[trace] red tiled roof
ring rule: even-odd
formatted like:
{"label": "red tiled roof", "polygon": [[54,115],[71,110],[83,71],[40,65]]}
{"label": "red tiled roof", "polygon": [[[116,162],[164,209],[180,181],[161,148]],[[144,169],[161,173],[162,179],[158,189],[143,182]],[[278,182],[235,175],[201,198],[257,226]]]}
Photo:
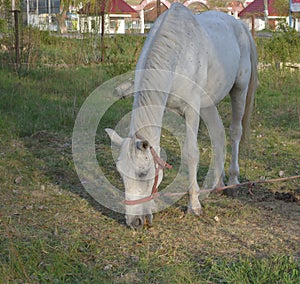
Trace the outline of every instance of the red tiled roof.
{"label": "red tiled roof", "polygon": [[[251,3],[244,9],[239,13],[239,17],[244,17],[252,15],[263,15],[264,13],[264,0],[255,0]],[[274,0],[267,0],[268,2],[268,12],[269,16],[274,16],[287,15],[287,13],[285,12],[279,12],[274,5]]]}
{"label": "red tiled roof", "polygon": [[82,8],[80,12],[86,14],[99,14],[105,12],[103,13],[114,14],[134,14],[138,12],[135,10],[128,4],[123,0],[107,0],[105,1],[101,0],[97,0],[94,2],[89,2]]}
{"label": "red tiled roof", "polygon": [[137,11],[135,10],[128,4],[124,1],[122,0],[110,0],[112,1],[108,1],[108,3],[107,8],[105,12],[110,13],[137,13]]}

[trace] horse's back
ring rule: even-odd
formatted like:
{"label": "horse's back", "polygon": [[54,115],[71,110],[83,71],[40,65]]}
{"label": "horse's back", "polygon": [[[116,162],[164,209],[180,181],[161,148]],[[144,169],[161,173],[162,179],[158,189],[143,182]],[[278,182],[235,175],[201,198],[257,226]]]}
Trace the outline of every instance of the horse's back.
{"label": "horse's back", "polygon": [[[223,99],[229,92],[238,79],[238,75],[246,68],[251,72],[250,55],[249,33],[245,28],[242,22],[227,14],[215,11],[209,11],[195,16],[195,17],[200,27],[205,31],[210,42],[211,47],[208,54],[208,78],[213,79],[208,81],[207,91],[215,103]],[[216,82],[220,82],[217,85]]]}
{"label": "horse's back", "polygon": [[[236,79],[245,64],[241,64],[241,58],[248,58],[247,67],[251,69],[249,61],[249,37],[243,24],[231,16],[221,12],[209,11],[196,16],[187,8],[181,4],[175,2],[168,11],[161,15],[154,25],[148,37],[137,65],[137,70],[149,69],[150,70],[169,70],[169,74],[179,74],[193,82],[201,89],[204,96],[214,103],[218,103],[221,100],[229,93],[236,81]],[[144,89],[149,89],[147,85],[156,84],[164,84],[163,79],[156,80],[148,75],[150,73],[136,72],[135,89],[141,88],[141,82]],[[182,84],[187,82],[173,80],[173,85],[171,91],[176,90],[185,90],[181,93],[193,93],[186,84]],[[206,105],[203,100],[201,105]],[[170,81],[168,77],[166,81]]]}
{"label": "horse's back", "polygon": [[242,48],[243,43],[248,41],[242,22],[227,14],[221,12],[213,11],[209,11],[195,16],[195,17],[200,27],[205,30],[210,41],[213,46],[215,52],[219,52],[223,57],[232,58],[232,56],[239,57],[239,53]]}
{"label": "horse's back", "polygon": [[243,32],[243,23],[239,20],[236,19],[232,16],[222,12],[214,11],[208,11],[194,16],[199,24],[200,24],[201,28],[205,29],[206,31],[209,35],[216,34],[227,34],[231,32],[235,34],[238,37],[239,33]]}

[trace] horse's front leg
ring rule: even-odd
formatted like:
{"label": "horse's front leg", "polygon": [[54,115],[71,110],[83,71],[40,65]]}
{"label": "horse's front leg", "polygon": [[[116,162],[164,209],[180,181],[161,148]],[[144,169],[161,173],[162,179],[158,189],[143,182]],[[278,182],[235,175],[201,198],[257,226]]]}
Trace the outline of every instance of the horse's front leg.
{"label": "horse's front leg", "polygon": [[199,197],[200,189],[197,182],[197,173],[199,158],[199,151],[197,141],[197,136],[199,125],[200,116],[198,112],[191,107],[188,107],[185,112],[186,128],[186,136],[183,151],[185,161],[188,167],[189,183],[189,194],[188,213],[192,213],[198,215],[202,213],[201,205],[199,201]]}

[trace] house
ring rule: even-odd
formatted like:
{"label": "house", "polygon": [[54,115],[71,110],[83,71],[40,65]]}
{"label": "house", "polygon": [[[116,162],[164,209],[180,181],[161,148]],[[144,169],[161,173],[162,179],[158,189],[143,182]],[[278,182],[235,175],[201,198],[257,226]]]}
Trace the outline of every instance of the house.
{"label": "house", "polygon": [[244,9],[244,4],[242,2],[238,1],[234,1],[227,3],[227,6],[226,6],[228,14],[230,14],[236,18],[238,18],[238,14]]}
{"label": "house", "polygon": [[[78,31],[83,33],[88,32],[92,32],[99,33],[103,32],[106,34],[124,34],[131,31],[135,26],[139,20],[137,11],[135,10],[128,4],[123,0],[112,0],[108,1],[98,0],[95,2],[89,2],[79,10]],[[104,25],[102,30],[102,24]]]}
{"label": "house", "polygon": [[[144,33],[144,29],[150,29],[152,25],[158,16],[165,11],[170,8],[171,5],[174,0],[141,0],[140,4],[130,5],[139,13],[141,26],[140,31],[142,33]],[[194,14],[196,14],[206,10],[208,11],[207,0],[187,0],[182,4],[184,5],[193,11]]]}
{"label": "house", "polygon": [[60,0],[21,0],[21,4],[23,15],[23,19],[28,26],[38,27],[41,30],[48,30],[57,31],[57,25],[55,21],[55,14],[60,12]]}
{"label": "house", "polygon": [[288,4],[280,10],[276,7],[274,0],[255,0],[246,7],[246,8],[241,11],[238,15],[242,20],[248,24],[250,29],[259,31],[267,28],[272,29],[276,29],[278,23],[283,22],[289,23],[289,9]]}
{"label": "house", "polygon": [[[139,17],[137,12],[128,4],[123,0],[97,0],[95,1],[91,1],[80,7],[68,7],[72,11],[67,13],[66,22],[68,31],[91,32],[101,33],[102,14],[104,19],[104,25],[105,33],[110,34],[117,33],[124,34],[139,25]],[[27,25],[37,27],[42,30],[49,30],[56,31],[58,30],[56,14],[60,13],[60,0],[22,0],[22,11],[24,11],[24,18]]]}

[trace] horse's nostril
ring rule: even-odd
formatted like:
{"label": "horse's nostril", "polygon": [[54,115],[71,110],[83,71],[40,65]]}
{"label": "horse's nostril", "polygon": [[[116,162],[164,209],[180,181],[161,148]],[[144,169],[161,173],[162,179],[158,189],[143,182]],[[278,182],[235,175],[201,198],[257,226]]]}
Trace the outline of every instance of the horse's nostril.
{"label": "horse's nostril", "polygon": [[141,226],[142,224],[143,223],[141,218],[137,217],[136,219],[135,217],[135,224],[133,224],[137,227]]}
{"label": "horse's nostril", "polygon": [[141,217],[137,217],[133,220],[132,224],[131,224],[134,229],[141,229],[143,227],[144,223],[142,218]]}

